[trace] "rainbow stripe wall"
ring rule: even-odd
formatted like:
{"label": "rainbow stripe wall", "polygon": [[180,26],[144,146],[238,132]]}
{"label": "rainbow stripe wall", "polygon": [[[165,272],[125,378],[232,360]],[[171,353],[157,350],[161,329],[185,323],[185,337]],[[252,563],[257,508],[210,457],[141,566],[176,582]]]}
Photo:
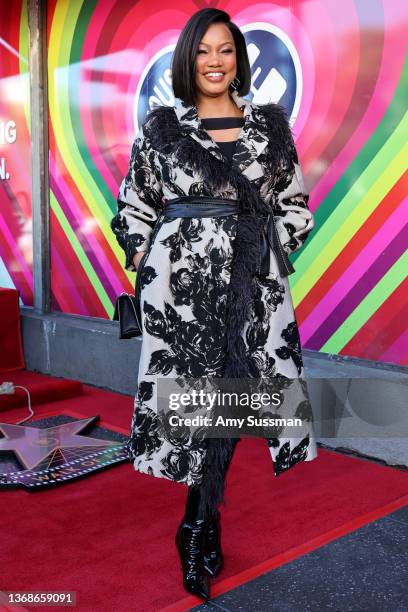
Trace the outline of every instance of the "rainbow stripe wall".
{"label": "rainbow stripe wall", "polygon": [[[408,365],[407,218],[407,116],[406,112],[407,78],[406,48],[407,14],[404,0],[332,0],[259,2],[233,1],[217,3],[216,7],[227,10],[246,35],[248,45],[261,41],[264,65],[278,44],[295,58],[293,73],[287,72],[288,85],[282,101],[294,108],[294,132],[317,226],[303,249],[292,257],[297,271],[290,279],[303,346],[313,350]],[[184,1],[82,0],[50,0],[48,13],[50,174],[53,310],[110,319],[115,298],[122,290],[133,291],[135,275],[123,270],[124,257],[108,225],[115,209],[118,185],[126,172],[132,141],[145,100],[142,89],[156,73],[147,70],[165,61],[188,17],[205,3]],[[23,286],[21,270],[10,265],[17,260],[3,247],[9,238],[0,235],[1,258],[15,285]],[[26,14],[22,11],[20,27],[26,27]],[[30,293],[26,291],[23,298],[30,303]]]}

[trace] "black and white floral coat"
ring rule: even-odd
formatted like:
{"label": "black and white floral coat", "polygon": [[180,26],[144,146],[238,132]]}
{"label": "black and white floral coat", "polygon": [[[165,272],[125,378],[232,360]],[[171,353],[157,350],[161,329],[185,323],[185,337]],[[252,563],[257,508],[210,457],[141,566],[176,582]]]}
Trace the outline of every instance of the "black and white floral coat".
{"label": "black and white floral coat", "polygon": [[[271,248],[267,274],[259,274],[259,238],[268,213],[273,212],[281,246],[287,256],[302,246],[314,224],[293,138],[284,108],[278,104],[256,105],[233,92],[232,96],[238,107],[244,111],[244,120],[231,165],[201,123],[195,106],[187,106],[181,100],[173,107],[158,106],[149,112],[133,143],[128,173],[120,187],[117,212],[110,225],[125,253],[124,268],[134,272],[133,255],[144,250],[135,287],[140,296],[143,331],[137,390],[128,448],[135,470],[190,485],[201,482],[207,440],[192,436],[164,436],[157,415],[157,382],[159,377],[197,377],[213,376],[297,379],[304,375],[299,334],[287,276],[280,273],[275,253]],[[307,417],[298,436],[287,438],[283,429],[277,436],[266,439],[276,476],[301,461],[309,461],[318,456],[311,418]],[[165,201],[187,195],[235,199],[239,201],[239,214],[214,218],[171,218],[161,214]],[[304,396],[293,406],[293,416],[302,415]]]}

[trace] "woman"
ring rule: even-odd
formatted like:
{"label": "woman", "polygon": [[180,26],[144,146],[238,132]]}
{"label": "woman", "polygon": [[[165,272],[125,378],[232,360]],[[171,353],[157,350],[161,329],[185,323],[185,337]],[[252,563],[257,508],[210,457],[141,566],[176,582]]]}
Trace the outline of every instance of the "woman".
{"label": "woman", "polygon": [[[133,144],[128,174],[123,180],[118,197],[118,210],[110,225],[126,255],[125,269],[137,272],[136,292],[140,300],[143,334],[134,411],[128,448],[135,470],[188,485],[185,513],[177,531],[176,542],[180,556],[185,589],[207,600],[209,596],[208,576],[217,576],[222,566],[219,506],[224,498],[225,476],[239,437],[215,438],[163,432],[157,410],[157,380],[181,376],[193,379],[210,376],[228,379],[263,378],[297,379],[304,374],[300,342],[287,276],[294,270],[287,255],[301,247],[314,225],[286,112],[277,104],[256,105],[241,97],[250,91],[250,68],[244,37],[226,12],[215,9],[203,9],[194,14],[183,29],[173,55],[172,74],[174,95],[181,101],[173,107],[158,106],[150,111]],[[276,476],[301,461],[311,461],[317,454],[311,419],[307,415],[298,436],[286,437],[283,429],[266,439]],[[293,414],[304,414],[305,396],[294,407]]]}

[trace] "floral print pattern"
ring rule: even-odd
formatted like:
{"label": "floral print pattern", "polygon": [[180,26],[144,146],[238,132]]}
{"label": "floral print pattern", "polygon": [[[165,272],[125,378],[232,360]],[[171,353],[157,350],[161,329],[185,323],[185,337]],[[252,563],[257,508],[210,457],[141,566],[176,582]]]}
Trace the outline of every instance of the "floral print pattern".
{"label": "floral print pattern", "polygon": [[[237,227],[237,215],[203,218],[170,218],[163,213],[164,201],[186,195],[201,195],[233,199],[237,197],[236,187],[216,175],[213,182],[204,181],[192,164],[180,164],[177,153],[178,140],[165,153],[153,147],[148,115],[133,144],[128,173],[121,185],[118,197],[118,209],[110,225],[125,253],[125,269],[134,271],[133,255],[143,250],[147,253],[137,273],[143,330],[135,403],[128,448],[135,470],[190,485],[200,483],[206,452],[206,440],[177,429],[177,436],[160,424],[157,412],[157,386],[160,378],[221,376],[226,353],[225,325],[228,312],[228,296]],[[269,161],[276,153],[276,142],[272,153],[270,133],[265,129],[265,117],[260,106],[243,99],[234,92],[233,100],[244,112],[245,120],[232,162],[256,187],[263,199],[274,213],[281,244],[288,254],[301,247],[313,227],[313,220],[295,147],[291,138],[279,141],[285,148],[287,161],[272,173]],[[245,350],[250,376],[257,378],[293,379],[304,376],[299,334],[288,279],[280,275],[275,254],[271,248],[269,274],[253,277],[249,313],[240,340]],[[276,476],[301,461],[309,461],[318,456],[307,398],[307,389],[302,385],[303,391],[293,405],[293,415],[301,415],[305,420],[297,438],[287,438],[280,427],[274,436],[266,439]],[[202,149],[222,162],[228,163],[220,148],[202,127],[195,107],[180,103],[173,108],[182,131],[181,139],[194,139]]]}

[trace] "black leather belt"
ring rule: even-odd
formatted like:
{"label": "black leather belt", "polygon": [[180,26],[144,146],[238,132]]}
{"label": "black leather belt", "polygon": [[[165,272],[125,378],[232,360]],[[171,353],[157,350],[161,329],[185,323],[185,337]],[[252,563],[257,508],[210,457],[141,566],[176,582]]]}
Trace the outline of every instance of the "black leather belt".
{"label": "black leather belt", "polygon": [[170,217],[207,217],[226,216],[238,213],[238,200],[225,199],[201,196],[181,196],[181,197],[166,201],[164,205],[163,215]]}
{"label": "black leather belt", "polygon": [[[217,198],[208,196],[181,196],[177,198],[165,201],[162,213],[165,216],[174,218],[181,217],[194,217],[192,218],[226,216],[234,214],[238,214],[238,200]],[[276,227],[273,214],[269,214],[261,238],[261,254],[258,275],[268,275],[270,268],[270,247],[276,256],[280,274],[283,278],[295,271],[280,241]]]}

